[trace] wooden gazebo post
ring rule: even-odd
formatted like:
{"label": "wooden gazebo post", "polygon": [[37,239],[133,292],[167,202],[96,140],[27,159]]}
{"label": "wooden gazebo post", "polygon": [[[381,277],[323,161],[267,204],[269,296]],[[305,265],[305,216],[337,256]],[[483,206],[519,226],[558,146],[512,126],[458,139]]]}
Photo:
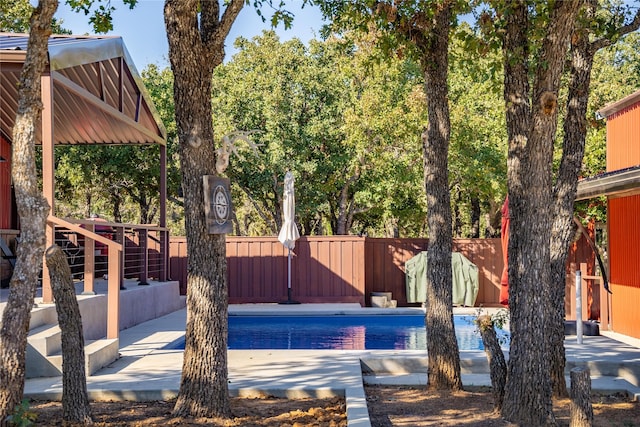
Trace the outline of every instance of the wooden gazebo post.
{"label": "wooden gazebo post", "polygon": [[[166,216],[167,182],[167,148],[165,143],[160,146],[160,186],[159,190],[160,212],[159,224],[162,229],[166,228]],[[162,267],[159,279],[162,282],[168,280],[169,256],[169,234],[166,230],[161,232],[160,240],[162,261]]]}
{"label": "wooden gazebo post", "polygon": [[[54,141],[53,137],[54,131],[53,90],[52,79],[49,73],[41,75],[41,94],[43,107],[42,114],[42,166],[43,194],[49,205],[49,215],[53,215],[54,209],[54,194],[55,176],[54,153]],[[42,282],[42,295],[43,303],[53,303],[53,298],[52,291],[48,268],[43,253]],[[55,243],[55,230],[52,224],[47,223],[45,230],[46,244],[46,249]]]}

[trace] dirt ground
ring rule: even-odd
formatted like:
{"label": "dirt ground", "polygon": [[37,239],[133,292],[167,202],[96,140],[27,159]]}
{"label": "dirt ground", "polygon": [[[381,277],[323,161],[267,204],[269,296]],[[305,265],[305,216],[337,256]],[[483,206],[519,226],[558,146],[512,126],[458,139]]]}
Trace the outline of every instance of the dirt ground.
{"label": "dirt ground", "polygon": [[[307,426],[330,427],[347,427],[345,400],[341,398],[319,399],[284,399],[269,397],[251,399],[247,398],[231,398],[232,419],[199,418],[195,419],[177,418],[170,415],[176,400],[145,402],[91,402],[92,417],[95,426],[125,427],[178,426],[182,427],[205,426],[218,426],[223,427],[239,426],[298,427]],[[31,402],[30,410],[38,416],[33,425],[40,426],[70,426],[62,422],[62,407],[60,402]]]}
{"label": "dirt ground", "polygon": [[[261,426],[276,427],[329,426],[346,426],[346,410],[344,398],[291,400],[266,397],[260,399],[232,398],[233,418],[229,420],[211,419],[191,419],[175,418],[170,415],[175,401],[135,402],[92,402],[92,415],[96,426],[126,426],[135,427],[162,426]],[[428,426],[500,427],[513,425],[501,419],[499,415],[493,413],[493,401],[489,389],[452,393],[427,391],[424,387],[406,386],[365,386],[372,427],[403,426],[421,427]],[[640,426],[640,403],[630,401],[625,395],[595,395],[592,400],[595,417],[594,427],[614,426],[627,427]],[[62,426],[62,411],[60,402],[31,402],[29,410],[38,415],[35,426]],[[560,426],[569,426],[570,400],[554,400],[554,412]]]}
{"label": "dirt ground", "polygon": [[[424,387],[396,386],[366,386],[366,393],[372,427],[403,426],[421,427],[426,426],[454,426],[477,427],[516,426],[505,421],[497,414],[493,413],[493,399],[489,388],[454,393],[427,391]],[[594,427],[616,426],[623,427],[640,426],[640,405],[636,402],[630,402],[626,395],[619,395],[598,396],[594,395],[592,402],[594,413]],[[570,399],[554,400],[554,413],[559,426],[569,426],[570,416]]]}

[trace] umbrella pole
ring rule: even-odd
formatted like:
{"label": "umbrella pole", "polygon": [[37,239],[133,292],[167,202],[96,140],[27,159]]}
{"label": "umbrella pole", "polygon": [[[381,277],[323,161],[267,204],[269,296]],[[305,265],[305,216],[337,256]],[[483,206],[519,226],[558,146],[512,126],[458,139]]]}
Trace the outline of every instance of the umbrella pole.
{"label": "umbrella pole", "polygon": [[289,249],[288,252],[288,301],[290,302],[292,301],[291,294],[292,290],[291,289],[291,249]]}
{"label": "umbrella pole", "polygon": [[291,278],[291,249],[288,249],[288,282],[287,293],[288,297],[287,301],[282,302],[279,304],[300,304],[300,302],[292,300]]}

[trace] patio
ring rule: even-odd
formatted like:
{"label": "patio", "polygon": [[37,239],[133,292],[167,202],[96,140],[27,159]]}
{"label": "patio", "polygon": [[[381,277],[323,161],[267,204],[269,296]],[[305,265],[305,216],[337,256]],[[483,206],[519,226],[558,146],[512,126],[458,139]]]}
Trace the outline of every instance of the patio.
{"label": "patio", "polygon": [[[229,387],[232,396],[253,396],[265,393],[283,397],[330,396],[346,396],[347,414],[349,426],[370,426],[363,384],[423,384],[426,380],[426,357],[423,351],[264,350],[229,350]],[[163,349],[185,333],[186,309],[178,311],[121,332],[121,358],[87,379],[90,399],[133,400],[163,400],[175,397],[178,391],[182,365],[182,351]],[[576,366],[588,366],[592,374],[593,390],[624,391],[640,399],[640,341],[624,343],[608,336],[586,337],[583,345],[577,345],[575,336],[568,336],[565,342],[567,358],[567,371]],[[282,313],[289,311],[323,314],[365,312],[396,309],[361,308],[356,304],[302,304],[298,306],[283,306],[275,304],[230,305],[229,313],[239,315],[249,312]],[[464,386],[490,384],[486,357],[483,351],[467,351],[460,353]],[[62,378],[28,379],[25,388],[25,396],[42,399],[60,399],[62,391]]]}

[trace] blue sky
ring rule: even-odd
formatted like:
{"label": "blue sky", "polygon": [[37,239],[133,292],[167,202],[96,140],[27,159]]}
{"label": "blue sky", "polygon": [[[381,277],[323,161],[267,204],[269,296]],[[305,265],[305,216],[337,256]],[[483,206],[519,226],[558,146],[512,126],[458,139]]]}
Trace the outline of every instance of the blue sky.
{"label": "blue sky", "polygon": [[[164,0],[140,0],[135,8],[131,10],[119,0],[112,0],[111,3],[116,9],[113,22],[114,29],[108,34],[122,36],[127,48],[139,72],[148,64],[153,62],[163,68],[168,66],[168,47],[164,23],[163,12]],[[296,37],[306,43],[311,39],[317,37],[322,24],[321,14],[318,9],[308,6],[301,10],[302,0],[291,0],[288,9],[296,15],[291,30],[285,30],[281,24],[276,30],[282,41]],[[253,7],[245,6],[234,24],[226,43],[226,60],[230,59],[234,52],[232,47],[235,39],[241,36],[249,39],[270,28],[270,22],[263,23]],[[64,20],[63,27],[69,29],[75,34],[92,34],[88,21],[88,17],[81,13],[73,13],[65,2],[61,1],[55,17]],[[269,10],[265,7],[262,13],[268,18],[272,17]]]}

